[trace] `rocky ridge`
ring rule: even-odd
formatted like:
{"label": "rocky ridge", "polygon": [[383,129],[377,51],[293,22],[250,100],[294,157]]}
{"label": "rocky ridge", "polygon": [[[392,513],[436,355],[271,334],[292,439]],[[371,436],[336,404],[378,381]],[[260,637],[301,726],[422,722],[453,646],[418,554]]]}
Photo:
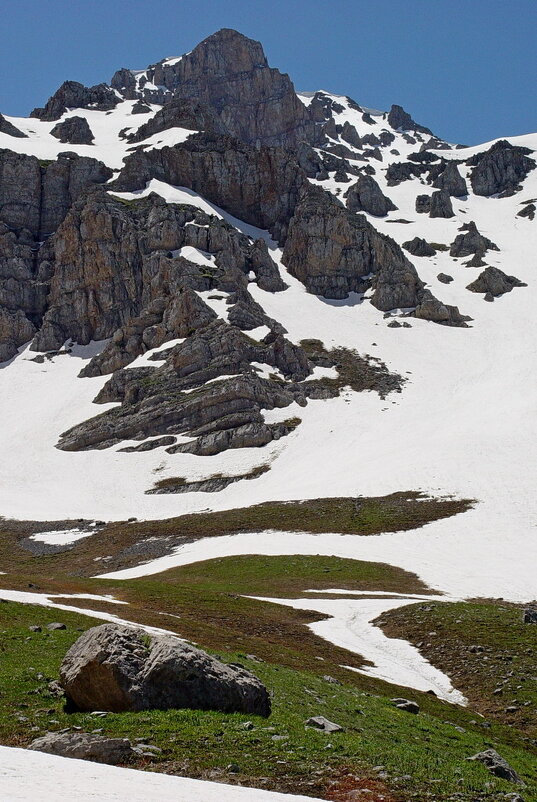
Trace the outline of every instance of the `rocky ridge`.
{"label": "rocky ridge", "polygon": [[[10,360],[29,339],[33,350],[50,352],[103,340],[103,348],[82,370],[81,377],[113,375],[96,401],[119,400],[122,407],[75,427],[60,438],[60,449],[101,448],[133,439],[177,451],[210,455],[226,448],[262,445],[293,430],[288,425],[265,425],[261,411],[329,396],[340,389],[311,380],[316,368],[302,347],[286,339],[284,326],[267,314],[248,288],[252,282],[265,293],[285,292],[286,285],[263,232],[268,232],[282,252],[282,265],[312,293],[338,301],[354,293],[388,315],[399,313],[449,326],[467,326],[468,316],[434,296],[396,240],[376,229],[375,217],[398,223],[389,189],[407,182],[433,190],[416,196],[416,210],[434,219],[455,217],[454,203],[470,192],[488,196],[513,194],[536,164],[529,150],[500,140],[487,151],[467,159],[442,156],[448,146],[395,105],[388,114],[366,111],[351,99],[322,93],[297,94],[289,77],[268,66],[261,45],[227,28],[209,37],[186,56],[162,61],[142,71],[118,70],[110,83],[88,88],[69,80],[32,117],[63,143],[101,152],[85,111],[111,116],[123,108],[144,119],[118,132],[127,149],[122,168],[113,170],[98,159],[68,151],[49,161],[5,149],[0,152],[0,360]],[[450,257],[473,256],[468,266],[484,266],[483,255],[497,247],[470,221],[450,245]],[[487,272],[467,288],[495,296],[508,278]],[[147,186],[185,187],[194,202],[168,202]],[[411,256],[432,257],[438,245],[417,236],[403,245]],[[128,367],[139,357],[171,342],[154,367]],[[256,238],[222,219],[219,210],[261,230]],[[0,132],[15,139],[27,135],[2,116]],[[197,195],[217,207],[213,215],[198,208]],[[178,142],[168,138],[176,129],[186,133]]]}

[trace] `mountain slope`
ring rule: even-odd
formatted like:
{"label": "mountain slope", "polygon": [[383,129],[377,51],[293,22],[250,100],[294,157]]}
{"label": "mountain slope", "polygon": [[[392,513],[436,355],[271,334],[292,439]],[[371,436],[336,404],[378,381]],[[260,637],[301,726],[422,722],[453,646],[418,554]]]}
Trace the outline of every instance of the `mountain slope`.
{"label": "mountain slope", "polygon": [[[88,88],[70,81],[29,118],[0,117],[0,514],[9,519],[44,521],[86,521],[164,520],[190,512],[231,510],[269,501],[373,497],[404,491],[475,500],[467,512],[414,529],[368,537],[331,532],[248,531],[166,546],[113,571],[95,568],[104,578],[127,579],[231,555],[324,555],[389,564],[413,573],[447,600],[483,597],[522,602],[537,598],[535,525],[537,354],[534,335],[537,178],[537,134],[502,139],[469,148],[444,142],[395,105],[388,113],[364,108],[349,98],[322,91],[297,93],[289,77],[268,66],[260,44],[226,29],[214,34],[185,56],[167,59],[142,71],[119,70],[109,84]],[[333,616],[313,631],[354,651],[376,649],[372,674],[396,681],[403,669],[390,649],[384,669],[370,621],[384,605],[358,599],[308,599],[276,601]]]}

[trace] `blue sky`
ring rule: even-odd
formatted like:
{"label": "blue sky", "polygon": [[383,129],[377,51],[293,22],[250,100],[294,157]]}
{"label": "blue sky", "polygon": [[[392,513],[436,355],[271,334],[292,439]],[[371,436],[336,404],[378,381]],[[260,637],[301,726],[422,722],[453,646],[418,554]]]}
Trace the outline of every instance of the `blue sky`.
{"label": "blue sky", "polygon": [[73,79],[89,85],[108,80],[121,65],[139,69],[164,57],[183,54],[220,27],[232,27],[263,43],[270,64],[290,74],[297,89],[311,90],[321,88],[340,94],[348,94],[363,105],[387,110],[393,102],[403,105],[415,119],[450,141],[473,144],[504,135],[515,135],[537,130],[536,56],[537,26],[537,0],[368,0],[224,0],[18,0],[0,0],[3,28],[0,56],[0,111],[13,115],[27,115],[34,106],[43,104],[64,79]]}

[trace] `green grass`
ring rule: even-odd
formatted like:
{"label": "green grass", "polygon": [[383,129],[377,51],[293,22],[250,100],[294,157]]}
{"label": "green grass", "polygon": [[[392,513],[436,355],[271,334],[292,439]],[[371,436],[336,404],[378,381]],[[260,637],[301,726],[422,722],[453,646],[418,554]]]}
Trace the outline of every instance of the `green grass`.
{"label": "green grass", "polygon": [[[398,593],[427,593],[427,588],[416,576],[401,569],[387,565],[322,556],[262,556],[251,555],[206,561],[170,570],[157,575],[131,580],[58,578],[41,581],[39,589],[79,609],[86,607],[118,613],[117,605],[107,602],[62,599],[62,594],[86,592],[111,595],[129,603],[129,607],[120,609],[131,621],[172,629],[187,638],[219,650],[244,650],[285,666],[346,677],[347,671],[341,665],[362,666],[364,659],[315,636],[306,624],[324,618],[321,614],[259,601],[248,596],[292,598],[304,596],[307,589],[347,588],[355,590],[381,590]],[[3,587],[27,589],[29,576],[6,575],[2,579]]]}
{"label": "green grass", "polygon": [[[95,557],[111,557],[105,564],[108,571],[133,566],[148,559],[137,546],[150,539],[155,543],[155,538],[161,540],[163,554],[172,550],[176,545],[204,538],[248,532],[279,531],[368,535],[415,529],[428,523],[467,511],[474,504],[470,499],[428,498],[416,492],[399,492],[384,497],[327,498],[298,501],[273,501],[247,507],[216,512],[190,514],[164,520],[109,523],[89,538],[79,541],[73,549],[53,556],[35,557],[17,545],[24,537],[44,529],[43,523],[0,521],[0,562],[3,570],[18,574],[33,574],[37,577],[60,575],[94,575],[96,568]],[[68,528],[69,522],[62,522],[60,527],[50,522],[52,528]]]}
{"label": "green grass", "polygon": [[[358,590],[382,590],[388,593],[429,593],[427,586],[413,574],[396,567],[385,564],[318,555],[267,556],[255,555],[245,555],[203,561],[167,571],[154,577],[131,581],[134,587],[157,583],[164,588],[172,585],[177,588],[195,588],[209,591],[291,598],[303,597],[307,589],[322,590],[332,588]],[[121,586],[131,584],[122,582]]]}
{"label": "green grass", "polygon": [[[453,707],[436,702],[441,714],[420,713],[417,717],[397,710],[386,697],[365,693],[353,684],[335,685],[314,674],[247,658],[245,653],[235,652],[222,655],[225,660],[238,661],[258,675],[272,693],[273,712],[268,720],[246,715],[195,711],[150,711],[139,713],[108,714],[105,718],[63,712],[63,701],[50,695],[47,682],[57,678],[62,656],[82,630],[97,623],[82,615],[11,603],[0,604],[1,657],[0,662],[0,741],[22,747],[43,732],[77,725],[85,730],[102,729],[104,735],[141,738],[163,750],[153,759],[140,759],[139,766],[184,774],[326,797],[332,785],[354,775],[368,778],[374,766],[384,765],[393,794],[385,799],[422,799],[445,800],[456,792],[461,800],[493,799],[493,793],[513,791],[512,785],[491,777],[481,765],[466,762],[465,758],[490,745],[499,750],[529,783],[522,793],[526,802],[537,801],[537,775],[535,755],[503,742],[494,727],[485,732],[470,728],[461,733],[451,725]],[[345,732],[328,735],[304,727],[305,719],[319,713],[345,727]],[[58,619],[68,625],[65,631],[29,633],[30,624],[44,625]],[[236,762],[239,773],[231,775],[226,768]],[[284,740],[273,740],[274,735],[284,736]],[[243,726],[251,720],[252,730]]]}
{"label": "green grass", "polygon": [[[384,628],[387,634],[407,639],[416,644],[427,658],[451,677],[455,686],[464,692],[474,708],[484,715],[515,727],[537,739],[537,626],[523,623],[520,607],[500,602],[479,601],[467,603],[429,603],[397,609],[380,617],[388,623]],[[480,647],[479,651],[469,651],[474,646]],[[516,707],[515,711],[507,711],[511,707]]]}

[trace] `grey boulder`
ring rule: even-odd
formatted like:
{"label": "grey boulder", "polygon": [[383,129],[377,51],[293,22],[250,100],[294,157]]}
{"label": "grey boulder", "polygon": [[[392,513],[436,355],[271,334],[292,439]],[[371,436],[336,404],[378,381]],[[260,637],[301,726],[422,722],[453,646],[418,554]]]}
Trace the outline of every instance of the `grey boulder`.
{"label": "grey boulder", "polygon": [[410,713],[415,714],[419,714],[420,708],[418,704],[410,700],[403,698],[393,698],[392,701],[397,709]]}
{"label": "grey boulder", "polygon": [[341,731],[344,729],[339,725],[329,720],[323,716],[316,716],[308,719],[304,724],[308,727],[312,727],[323,731],[327,733],[331,733]]}
{"label": "grey boulder", "polygon": [[523,784],[521,779],[512,767],[494,749],[487,749],[468,758],[466,760],[480,762],[495,776],[517,784]]}
{"label": "grey boulder", "polygon": [[141,630],[113,624],[106,624],[87,630],[73,645],[67,653],[60,668],[60,681],[72,708],[82,711],[104,710],[112,712],[186,708],[238,712],[268,716],[270,712],[270,697],[264,685],[252,674],[240,667],[225,664],[169,634],[147,634]]}
{"label": "grey boulder", "polygon": [[36,739],[28,746],[29,750],[43,752],[64,757],[80,759],[113,765],[129,762],[137,754],[132,748],[129,740],[125,738],[109,738],[95,734],[80,732],[48,732],[43,736]]}

